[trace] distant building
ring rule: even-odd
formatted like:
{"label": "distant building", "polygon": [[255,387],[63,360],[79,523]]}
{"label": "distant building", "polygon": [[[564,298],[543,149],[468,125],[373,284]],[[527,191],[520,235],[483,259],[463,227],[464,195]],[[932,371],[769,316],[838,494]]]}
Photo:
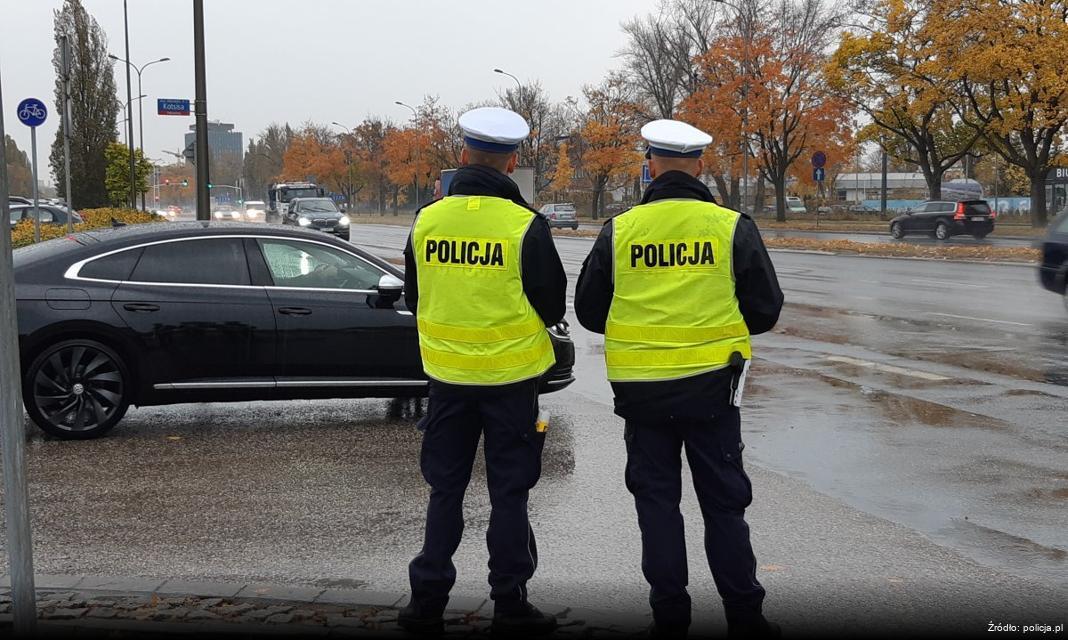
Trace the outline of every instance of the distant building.
{"label": "distant building", "polygon": [[[234,130],[234,124],[217,121],[208,121],[209,168],[213,179],[221,182],[226,179],[235,179],[240,173],[244,149],[242,132]],[[185,134],[185,149],[194,143],[196,135],[196,125],[189,125],[190,132]]]}

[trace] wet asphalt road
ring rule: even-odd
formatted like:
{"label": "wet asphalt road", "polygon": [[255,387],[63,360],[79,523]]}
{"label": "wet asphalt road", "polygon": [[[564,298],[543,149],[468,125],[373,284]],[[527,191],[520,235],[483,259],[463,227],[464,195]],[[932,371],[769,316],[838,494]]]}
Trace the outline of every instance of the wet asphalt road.
{"label": "wet asphalt road", "polygon": [[[873,619],[913,628],[927,618],[979,632],[988,620],[1050,622],[1068,608],[1068,314],[1058,298],[1039,289],[1032,268],[879,259],[776,252],[773,256],[789,302],[776,332],[756,339],[758,357],[743,426],[756,499],[749,515],[769,613],[795,628],[847,629]],[[392,418],[390,402],[373,400],[197,405],[135,409],[108,439],[77,444],[32,435],[29,452],[38,572],[284,581],[402,591],[406,585],[405,562],[419,550],[426,490],[417,469],[419,438],[413,414]],[[545,454],[545,473],[530,503],[541,555],[531,597],[575,606],[645,611],[645,594],[632,501],[623,486],[622,422],[611,414],[611,392],[604,381],[600,339],[572,322],[578,355],[578,383],[543,400],[554,416]],[[480,468],[467,499],[467,532],[458,554],[458,595],[485,593],[484,531],[489,503]],[[697,502],[686,493],[683,512],[690,526],[691,583],[700,622],[719,630],[719,607],[702,556]],[[407,229],[360,224],[354,240],[387,257],[397,257]],[[591,242],[585,238],[557,238],[572,284]]]}

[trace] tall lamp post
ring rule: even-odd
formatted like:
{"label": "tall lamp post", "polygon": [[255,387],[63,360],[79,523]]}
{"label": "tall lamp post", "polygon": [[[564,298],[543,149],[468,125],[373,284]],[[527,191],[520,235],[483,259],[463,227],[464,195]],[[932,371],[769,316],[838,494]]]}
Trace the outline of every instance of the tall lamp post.
{"label": "tall lamp post", "polygon": [[[416,171],[414,175],[415,189],[415,200],[416,210],[418,210],[420,198],[418,180],[418,172]],[[401,106],[408,108],[412,112],[413,124],[415,119],[418,117],[418,113],[415,108],[401,101],[395,101],[395,104]]]}
{"label": "tall lamp post", "polygon": [[743,143],[742,155],[743,169],[743,188],[741,208],[742,212],[746,212],[748,197],[749,170],[748,163],[749,153],[748,116],[751,73],[750,68],[750,50],[752,35],[751,27],[752,23],[752,16],[748,15],[743,16],[743,10],[739,5],[723,0],[712,0],[715,2],[726,5],[734,10],[744,30],[743,39],[743,74],[744,78],[743,93],[744,98],[742,122]]}
{"label": "tall lamp post", "polygon": [[[145,63],[139,67],[128,60],[109,54],[109,58],[126,64],[128,69],[132,69],[137,73],[138,85],[138,92],[141,98],[145,97],[142,88],[142,73],[148,67],[154,64],[170,61],[170,57],[165,57]],[[143,140],[143,101],[139,100],[138,120],[139,126],[139,151],[144,155]],[[145,192],[141,191],[141,202],[142,210],[145,210]]]}

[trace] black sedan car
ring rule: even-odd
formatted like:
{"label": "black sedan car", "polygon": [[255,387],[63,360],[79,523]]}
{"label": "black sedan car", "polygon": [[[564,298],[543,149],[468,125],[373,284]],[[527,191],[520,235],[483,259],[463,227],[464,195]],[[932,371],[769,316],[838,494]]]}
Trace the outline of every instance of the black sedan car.
{"label": "black sedan car", "polygon": [[350,220],[348,216],[340,212],[333,200],[329,198],[295,198],[290,201],[288,213],[282,220],[284,224],[297,226],[313,230],[326,232],[345,240],[350,239]]}
{"label": "black sedan car", "polygon": [[1068,210],[1061,213],[1052,223],[1047,236],[1042,245],[1042,260],[1039,270],[1040,281],[1043,287],[1050,291],[1064,296],[1066,308],[1068,308]]}
{"label": "black sedan car", "polygon": [[[421,367],[415,319],[404,305],[402,272],[389,263],[328,235],[289,227],[225,223],[159,223],[85,232],[15,250],[14,261],[24,402],[30,417],[46,432],[67,439],[84,439],[103,435],[122,418],[128,407],[193,402],[359,397],[418,397],[426,394],[427,381]],[[574,347],[563,324],[549,330],[558,362],[541,380],[542,393],[566,388],[573,380]]]}
{"label": "black sedan car", "polygon": [[924,234],[933,236],[940,240],[946,240],[955,235],[971,235],[977,239],[983,239],[994,230],[996,215],[985,200],[968,200],[964,201],[934,201],[924,202],[916,208],[892,219],[890,223],[890,235],[898,240],[909,234]]}

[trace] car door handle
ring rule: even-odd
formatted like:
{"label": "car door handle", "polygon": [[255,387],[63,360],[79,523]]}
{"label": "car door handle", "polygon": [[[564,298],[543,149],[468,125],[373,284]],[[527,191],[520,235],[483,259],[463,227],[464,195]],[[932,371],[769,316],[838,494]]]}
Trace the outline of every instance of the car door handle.
{"label": "car door handle", "polygon": [[294,316],[304,316],[312,314],[312,309],[302,307],[282,307],[278,309],[279,314]]}
{"label": "car door handle", "polygon": [[160,309],[159,305],[148,303],[128,303],[123,305],[123,309],[133,312],[154,312]]}

